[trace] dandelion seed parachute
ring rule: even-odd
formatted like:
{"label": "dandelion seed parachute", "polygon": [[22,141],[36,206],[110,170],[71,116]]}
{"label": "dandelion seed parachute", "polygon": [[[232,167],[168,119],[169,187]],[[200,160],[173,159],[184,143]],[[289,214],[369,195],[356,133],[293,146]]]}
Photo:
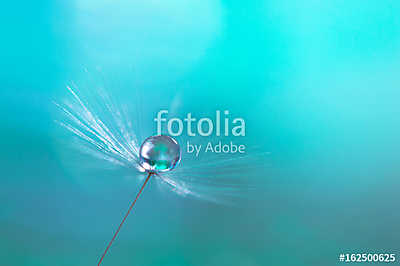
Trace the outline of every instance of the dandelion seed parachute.
{"label": "dandelion seed parachute", "polygon": [[[125,171],[126,175],[132,176],[140,173],[145,173],[146,169],[151,170],[152,165],[146,165],[146,157],[140,158],[140,141],[141,137],[140,130],[143,126],[140,122],[140,113],[135,120],[125,104],[117,104],[104,88],[98,87],[94,90],[78,90],[77,85],[67,86],[70,95],[61,103],[54,102],[64,115],[58,123],[72,133],[76,138],[68,143],[83,154],[89,155],[93,158],[102,160],[106,163],[96,163],[89,169],[95,171],[97,167],[104,169],[110,167],[119,171]],[[246,154],[226,157],[211,153],[204,158],[194,160],[188,153],[181,153],[182,159],[186,163],[173,171],[162,171],[164,167],[171,166],[157,164],[153,170],[158,172],[154,179],[159,189],[172,192],[182,197],[189,197],[226,205],[234,204],[243,197],[247,197],[254,187],[252,183],[256,179],[243,178],[250,174],[256,175],[265,171],[268,165],[265,161],[265,156],[269,152],[261,152],[257,149],[251,150],[246,146]],[[215,142],[213,138],[201,139],[190,140],[206,146],[208,141]],[[185,143],[185,137],[181,136],[180,142]],[[82,167],[81,161],[77,161],[80,167]],[[77,160],[70,157],[69,160]]]}
{"label": "dandelion seed parachute", "polygon": [[191,163],[191,158],[183,158],[185,165],[173,171],[179,163],[181,158],[181,151],[177,142],[169,136],[153,136],[146,139],[140,147],[132,125],[133,120],[129,118],[125,106],[115,104],[104,90],[98,88],[95,94],[90,98],[81,97],[74,87],[67,87],[72,97],[61,104],[55,103],[64,114],[63,120],[57,122],[75,135],[81,141],[77,147],[83,152],[104,160],[117,167],[121,167],[135,173],[132,169],[136,169],[147,174],[147,177],[98,263],[99,266],[116,238],[121,228],[151,176],[156,177],[157,184],[181,196],[189,196],[218,203],[230,204],[232,199],[244,197],[251,188],[246,180],[243,180],[243,173],[261,172],[261,166],[265,165],[264,158],[265,152],[255,154],[224,158],[208,155],[208,161],[198,161]]}

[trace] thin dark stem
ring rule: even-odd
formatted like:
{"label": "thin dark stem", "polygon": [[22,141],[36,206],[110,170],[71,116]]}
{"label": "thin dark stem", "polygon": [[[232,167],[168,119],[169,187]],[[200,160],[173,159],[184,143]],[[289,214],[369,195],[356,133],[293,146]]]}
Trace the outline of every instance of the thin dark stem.
{"label": "thin dark stem", "polygon": [[134,201],[133,201],[124,217],[118,228],[113,236],[113,237],[109,243],[102,256],[98,263],[98,266],[100,266],[100,265],[107,253],[112,244],[116,238],[120,230],[126,219],[130,213],[137,200],[142,192],[145,186],[153,173],[150,172],[147,177],[143,184]]}

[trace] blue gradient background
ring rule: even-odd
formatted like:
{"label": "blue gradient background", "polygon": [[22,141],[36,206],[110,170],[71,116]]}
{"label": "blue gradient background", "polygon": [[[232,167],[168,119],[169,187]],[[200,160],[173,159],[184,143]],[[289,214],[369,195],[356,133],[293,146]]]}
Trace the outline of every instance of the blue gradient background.
{"label": "blue gradient background", "polygon": [[75,155],[62,142],[70,137],[53,122],[57,115],[51,101],[65,96],[65,85],[72,80],[79,82],[86,78],[84,68],[99,72],[111,85],[107,87],[115,96],[137,102],[138,90],[143,100],[143,120],[153,127],[152,118],[159,109],[168,108],[175,98],[180,105],[178,117],[189,111],[207,114],[226,109],[246,119],[248,140],[270,152],[268,172],[258,173],[263,187],[255,203],[229,207],[181,198],[169,193],[159,193],[154,183],[150,185],[103,265],[219,266],[224,265],[256,266],[263,265],[343,265],[338,260],[339,253],[385,252],[400,255],[399,204],[400,148],[400,1],[350,0],[324,1],[246,1],[178,0],[168,1],[87,0],[79,1],[5,2],[1,11],[0,74],[1,145],[0,204],[0,266],[94,265],[137,189],[136,185],[131,187],[115,172],[90,174],[68,163],[64,158]]}

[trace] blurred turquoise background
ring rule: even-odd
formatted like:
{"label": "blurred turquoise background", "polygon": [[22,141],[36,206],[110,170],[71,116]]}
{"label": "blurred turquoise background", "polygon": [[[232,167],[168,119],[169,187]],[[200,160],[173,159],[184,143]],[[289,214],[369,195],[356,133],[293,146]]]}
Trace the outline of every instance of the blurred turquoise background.
{"label": "blurred turquoise background", "polygon": [[154,183],[150,184],[103,265],[157,265],[178,266],[343,265],[338,259],[339,253],[394,253],[400,256],[400,215],[398,209],[400,181],[400,2],[392,0],[271,1],[179,0],[168,1],[84,0],[80,1],[32,1],[4,3],[1,11],[0,76],[1,143],[0,206],[0,266],[95,265],[137,189],[137,183],[130,186],[116,171],[90,173],[68,163],[75,153],[66,144],[71,136],[53,122],[59,115],[51,102],[65,97],[65,86],[73,81],[81,85],[93,72],[96,79],[106,80],[108,90],[116,97],[137,103],[140,94],[143,124],[155,131],[153,119],[158,110],[170,107],[175,98],[179,105],[177,116],[183,117],[187,112],[210,114],[227,109],[246,120],[246,141],[272,153],[268,157],[269,170],[258,173],[262,189],[248,204],[232,207],[183,198],[167,193],[159,193]]}

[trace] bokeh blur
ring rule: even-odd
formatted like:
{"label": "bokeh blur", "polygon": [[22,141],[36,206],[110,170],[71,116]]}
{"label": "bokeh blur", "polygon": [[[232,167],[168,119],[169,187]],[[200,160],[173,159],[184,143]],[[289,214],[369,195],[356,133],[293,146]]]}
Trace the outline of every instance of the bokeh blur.
{"label": "bokeh blur", "polygon": [[[186,266],[342,265],[338,258],[340,253],[394,253],[400,256],[400,215],[398,211],[400,180],[400,2],[394,0],[262,1],[202,0],[182,1],[90,0],[58,1],[42,0],[4,3],[1,10],[0,77],[1,150],[0,199],[0,266],[62,266],[95,265],[138,188],[138,183],[113,170],[90,171],[90,164],[101,163],[77,154],[68,144],[73,137],[55,123],[60,117],[53,103],[65,97],[67,84],[76,83],[78,87],[94,90],[96,86],[105,86],[114,97],[123,101],[132,109],[138,108],[144,138],[155,131],[154,116],[161,109],[174,110],[174,116],[183,118],[189,111],[201,116],[213,115],[216,110],[229,110],[233,116],[246,118],[246,142],[262,151],[268,151],[268,170],[243,178],[258,178],[261,189],[252,198],[237,206],[221,205],[160,191],[154,182],[148,185],[103,265]],[[81,165],[71,162],[78,157]]]}

